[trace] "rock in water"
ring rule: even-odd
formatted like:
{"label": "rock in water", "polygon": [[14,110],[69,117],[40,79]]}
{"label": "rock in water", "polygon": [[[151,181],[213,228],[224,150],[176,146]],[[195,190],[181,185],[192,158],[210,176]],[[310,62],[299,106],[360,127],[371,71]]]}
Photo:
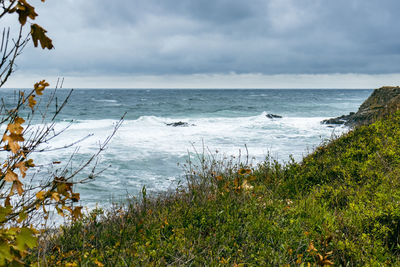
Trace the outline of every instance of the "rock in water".
{"label": "rock in water", "polygon": [[395,112],[400,109],[400,87],[382,87],[378,89],[375,89],[371,95],[360,107],[356,113],[352,112],[348,115],[345,115],[335,118],[324,120],[320,123],[329,124],[343,124],[354,127],[354,126],[370,124],[374,122],[378,119],[389,115]]}
{"label": "rock in water", "polygon": [[179,122],[167,123],[166,124],[167,126],[178,127],[187,127],[190,125],[186,122],[178,121]]}
{"label": "rock in water", "polygon": [[273,114],[267,114],[266,117],[271,119],[278,118],[282,118],[282,116]]}

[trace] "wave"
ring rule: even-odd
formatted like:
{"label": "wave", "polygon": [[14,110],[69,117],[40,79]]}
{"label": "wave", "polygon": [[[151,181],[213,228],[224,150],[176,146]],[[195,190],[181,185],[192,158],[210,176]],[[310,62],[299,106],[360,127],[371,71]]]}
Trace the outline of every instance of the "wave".
{"label": "wave", "polygon": [[98,102],[113,103],[118,103],[118,102],[117,100],[109,99],[93,99],[92,97],[92,101]]}
{"label": "wave", "polygon": [[[280,119],[270,119],[266,117],[267,111],[254,116],[232,117],[204,117],[200,118],[184,117],[176,117],[142,116],[134,120],[125,120],[107,148],[102,155],[103,166],[112,166],[102,174],[102,176],[95,186],[90,184],[80,187],[80,191],[92,196],[85,200],[89,203],[98,202],[107,197],[107,192],[119,192],[123,195],[128,187],[136,191],[144,185],[149,189],[160,190],[166,189],[171,183],[182,171],[175,163],[185,163],[188,153],[201,152],[205,149],[211,151],[219,150],[219,154],[229,156],[236,155],[243,151],[246,144],[249,154],[249,158],[254,158],[254,163],[261,162],[268,153],[281,160],[287,160],[289,155],[293,154],[296,159],[300,159],[302,155],[332,135],[333,129],[319,123],[324,118],[316,117],[309,118],[303,117],[284,117]],[[105,139],[113,131],[113,126],[118,121],[109,119],[99,120],[80,120],[73,122],[65,132],[48,145],[52,147],[61,147],[81,139],[89,134],[93,135],[79,143],[79,153],[72,164],[76,166],[98,149],[100,141]],[[35,163],[50,162],[56,159],[66,163],[73,152],[74,148],[41,153],[34,158]],[[183,127],[172,127],[165,124],[180,121],[195,126]],[[68,121],[58,123],[56,130],[68,126]],[[346,127],[339,127],[334,131],[339,134],[346,131]],[[100,192],[99,197],[91,192]],[[114,178],[118,173],[118,179]]]}

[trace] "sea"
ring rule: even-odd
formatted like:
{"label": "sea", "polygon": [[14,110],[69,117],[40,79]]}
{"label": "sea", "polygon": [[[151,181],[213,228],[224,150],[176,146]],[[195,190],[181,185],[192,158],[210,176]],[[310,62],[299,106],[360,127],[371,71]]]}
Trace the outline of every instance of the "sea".
{"label": "sea", "polygon": [[[75,89],[57,118],[55,128],[61,134],[41,145],[43,151],[31,154],[37,169],[48,168],[47,173],[66,170],[71,173],[82,165],[96,153],[104,140],[113,133],[113,129],[124,115],[123,122],[104,150],[92,164],[75,176],[76,181],[83,179],[92,173],[95,162],[97,176],[86,183],[76,185],[75,190],[81,193],[81,201],[84,206],[109,205],[114,202],[124,201],[127,197],[139,195],[144,186],[148,192],[155,193],[173,189],[180,184],[184,184],[185,164],[202,154],[217,155],[221,158],[240,158],[247,161],[255,166],[269,155],[280,162],[287,162],[291,156],[298,162],[319,145],[346,132],[346,127],[321,124],[322,120],[357,111],[358,107],[371,93],[371,89],[231,89]],[[47,117],[51,117],[55,110],[69,93],[67,89],[57,91],[52,103],[47,108]],[[9,104],[16,100],[15,90],[8,89],[1,92],[3,100]],[[36,119],[31,121],[31,130],[44,125],[41,112],[36,113]],[[54,91],[50,88],[42,98],[47,99]],[[277,115],[282,118],[270,118],[269,114]],[[41,177],[37,174],[35,180]]]}

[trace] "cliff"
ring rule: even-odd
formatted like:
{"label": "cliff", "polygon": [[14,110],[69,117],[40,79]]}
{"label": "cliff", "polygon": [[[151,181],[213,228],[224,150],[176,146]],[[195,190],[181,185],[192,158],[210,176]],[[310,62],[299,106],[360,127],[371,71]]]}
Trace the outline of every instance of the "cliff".
{"label": "cliff", "polygon": [[381,118],[391,114],[395,112],[400,109],[400,87],[390,87],[386,86],[374,90],[370,97],[361,105],[356,113],[352,112],[350,114],[341,116],[336,118],[328,119],[321,122],[327,124],[343,124],[354,127],[354,126],[370,124]]}

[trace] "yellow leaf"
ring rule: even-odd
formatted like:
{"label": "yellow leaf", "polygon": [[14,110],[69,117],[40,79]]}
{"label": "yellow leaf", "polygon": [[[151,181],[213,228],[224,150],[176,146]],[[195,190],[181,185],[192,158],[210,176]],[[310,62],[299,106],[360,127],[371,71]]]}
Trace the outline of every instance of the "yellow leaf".
{"label": "yellow leaf", "polygon": [[94,262],[98,267],[102,267],[105,265],[103,264],[97,260],[95,260]]}
{"label": "yellow leaf", "polygon": [[34,164],[32,159],[28,159],[30,160],[25,161],[25,165],[29,168],[30,167],[35,167],[35,164]]}
{"label": "yellow leaf", "polygon": [[43,95],[43,90],[48,86],[50,85],[44,80],[43,80],[39,82],[34,85],[34,89],[37,95]]}
{"label": "yellow leaf", "polygon": [[28,17],[34,20],[37,15],[38,17],[38,15],[35,11],[33,6],[29,5],[26,1],[27,0],[18,0],[18,4],[13,8],[9,11],[9,13],[13,13],[16,12],[19,16],[19,18],[18,18],[21,25],[25,25],[26,22]]}
{"label": "yellow leaf", "polygon": [[334,262],[333,262],[329,260],[325,260],[320,263],[323,265],[334,265]]}
{"label": "yellow leaf", "polygon": [[29,96],[28,100],[28,104],[31,109],[35,108],[34,107],[37,103],[38,102],[34,99],[35,95],[30,95],[32,96]]}
{"label": "yellow leaf", "polygon": [[56,207],[57,213],[61,216],[63,216],[64,218],[65,215],[62,209],[57,206]]}
{"label": "yellow leaf", "polygon": [[32,24],[31,27],[31,34],[34,45],[36,48],[38,45],[38,41],[40,42],[42,49],[45,49],[46,48],[50,50],[50,49],[54,48],[52,41],[46,34],[47,31],[37,24]]}
{"label": "yellow leaf", "polygon": [[57,201],[59,201],[60,200],[59,195],[57,192],[53,192],[51,196],[53,197],[51,198]]}
{"label": "yellow leaf", "polygon": [[45,191],[41,191],[37,193],[36,192],[36,196],[39,200],[43,200],[45,196],[46,191],[45,193]]}
{"label": "yellow leaf", "polygon": [[24,119],[20,117],[16,117],[14,121],[16,124],[22,124],[26,121]]}
{"label": "yellow leaf", "polygon": [[5,181],[10,182],[12,182],[18,180],[18,175],[11,170],[7,170],[7,172],[5,176]]}
{"label": "yellow leaf", "polygon": [[314,252],[318,251],[314,246],[313,242],[312,241],[309,245],[308,250],[307,248],[307,252],[309,252],[316,251]]}

